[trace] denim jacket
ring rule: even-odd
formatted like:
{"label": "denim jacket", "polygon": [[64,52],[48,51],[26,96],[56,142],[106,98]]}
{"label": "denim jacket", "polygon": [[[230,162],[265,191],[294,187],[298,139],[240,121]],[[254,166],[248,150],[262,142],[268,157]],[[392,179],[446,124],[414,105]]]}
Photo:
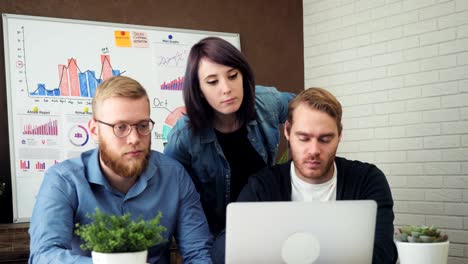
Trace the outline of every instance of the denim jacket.
{"label": "denim jacket", "polygon": [[[194,136],[189,128],[187,116],[183,116],[178,121],[169,134],[167,144],[164,149],[164,153],[176,159],[184,165],[200,194],[201,200],[211,231],[215,235],[225,227],[225,209],[230,200],[230,194],[231,170],[218,141],[213,127],[209,127],[203,130],[200,135]],[[279,126],[286,121],[289,101],[296,95],[280,91],[273,87],[256,86],[255,98],[256,118],[247,124],[248,138],[254,148],[263,159],[267,166],[274,166],[279,142]]]}

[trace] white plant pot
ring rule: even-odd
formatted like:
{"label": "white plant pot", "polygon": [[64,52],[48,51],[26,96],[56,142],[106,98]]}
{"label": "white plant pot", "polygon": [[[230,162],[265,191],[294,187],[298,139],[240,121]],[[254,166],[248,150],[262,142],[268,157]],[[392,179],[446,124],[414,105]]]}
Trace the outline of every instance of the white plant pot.
{"label": "white plant pot", "polygon": [[449,247],[449,241],[436,243],[414,243],[395,241],[397,247],[400,263],[401,264],[447,264]]}
{"label": "white plant pot", "polygon": [[128,263],[137,264],[147,264],[147,250],[137,252],[115,253],[104,253],[96,252],[92,251],[92,258],[93,264],[130,264]]}

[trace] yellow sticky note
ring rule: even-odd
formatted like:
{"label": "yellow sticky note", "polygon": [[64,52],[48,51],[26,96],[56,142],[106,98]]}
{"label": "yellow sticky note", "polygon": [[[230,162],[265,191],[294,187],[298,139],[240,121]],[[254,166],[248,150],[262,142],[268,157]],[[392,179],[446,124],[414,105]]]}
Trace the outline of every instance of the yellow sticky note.
{"label": "yellow sticky note", "polygon": [[115,43],[117,47],[131,47],[131,41],[130,32],[128,31],[114,31]]}

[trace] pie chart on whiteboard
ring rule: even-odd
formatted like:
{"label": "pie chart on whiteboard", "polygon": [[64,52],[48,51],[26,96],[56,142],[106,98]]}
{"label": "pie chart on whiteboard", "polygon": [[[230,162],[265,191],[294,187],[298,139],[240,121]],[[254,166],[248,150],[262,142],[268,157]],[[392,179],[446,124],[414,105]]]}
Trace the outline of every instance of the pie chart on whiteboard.
{"label": "pie chart on whiteboard", "polygon": [[70,129],[68,134],[70,143],[75,146],[80,147],[82,147],[86,145],[89,139],[89,134],[87,130],[84,126],[80,125],[75,125]]}
{"label": "pie chart on whiteboard", "polygon": [[186,111],[186,109],[184,105],[173,110],[166,118],[164,122],[162,130],[163,138],[163,143],[167,143],[168,137],[169,132],[171,131],[173,127],[176,123],[178,119],[184,115],[185,115]]}

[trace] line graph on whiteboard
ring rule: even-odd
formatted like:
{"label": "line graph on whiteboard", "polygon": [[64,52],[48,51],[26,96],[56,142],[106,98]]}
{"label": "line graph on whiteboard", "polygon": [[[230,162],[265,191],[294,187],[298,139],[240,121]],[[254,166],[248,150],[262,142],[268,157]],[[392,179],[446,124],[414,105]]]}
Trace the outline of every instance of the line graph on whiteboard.
{"label": "line graph on whiteboard", "polygon": [[33,97],[71,97],[74,99],[89,99],[93,97],[96,87],[104,80],[116,75],[120,75],[125,72],[119,69],[114,69],[111,63],[111,59],[109,54],[104,54],[108,52],[108,48],[102,48],[103,54],[100,54],[100,71],[97,76],[95,70],[83,70],[79,67],[77,58],[69,57],[66,64],[57,64],[58,71],[57,82],[59,84],[51,88],[47,87],[45,83],[36,83],[30,87],[28,80],[28,71],[26,57],[27,50],[25,46],[26,41],[25,37],[24,26],[17,30],[17,56],[16,65],[18,77],[18,83],[24,85],[20,91],[27,91],[28,96]]}
{"label": "line graph on whiteboard", "polygon": [[158,66],[169,67],[181,67],[185,68],[186,64],[187,54],[188,56],[188,51],[185,49],[181,50],[175,50],[172,54],[166,55],[162,55],[158,56],[158,63],[157,61]]}
{"label": "line graph on whiteboard", "polygon": [[82,71],[78,65],[76,58],[68,58],[68,65],[58,64],[59,74],[58,78],[59,82],[57,88],[47,89],[45,84],[39,83],[37,85],[37,89],[29,93],[30,96],[65,97],[63,96],[80,97],[84,97],[87,99],[92,98],[98,85],[103,81],[113,76],[120,75],[125,72],[117,69],[113,69],[110,60],[110,55],[101,54],[101,73],[96,77],[95,71],[90,70]]}

